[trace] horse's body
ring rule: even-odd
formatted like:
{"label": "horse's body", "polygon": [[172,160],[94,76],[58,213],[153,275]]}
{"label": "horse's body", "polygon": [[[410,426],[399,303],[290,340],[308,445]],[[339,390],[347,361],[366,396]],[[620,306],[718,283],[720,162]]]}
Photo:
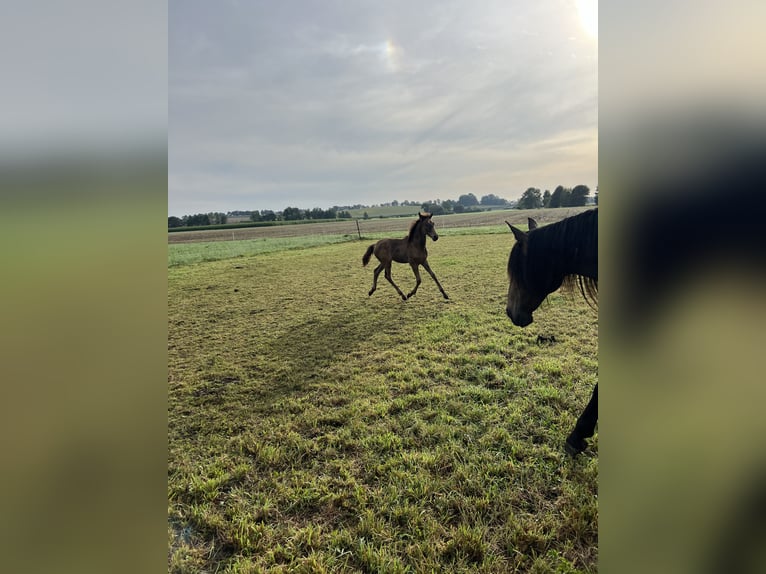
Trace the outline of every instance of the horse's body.
{"label": "horse's body", "polygon": [[[598,210],[594,209],[541,228],[530,217],[529,222],[529,232],[524,232],[508,224],[516,239],[516,243],[512,249],[508,261],[509,286],[506,313],[516,326],[525,327],[533,321],[532,314],[547,296],[565,283],[570,284],[577,282],[584,297],[595,302],[597,298],[598,265],[597,248],[597,220]],[[572,456],[582,452],[587,446],[586,438],[593,436],[597,420],[597,385],[595,385],[592,397],[566,441],[566,449]]]}
{"label": "horse's body", "polygon": [[[400,239],[383,239],[369,246],[362,260],[364,267],[368,264],[373,253],[380,263],[374,271],[373,286],[367,295],[372,295],[377,287],[377,280],[381,271],[385,271],[385,277],[396,290],[404,301],[413,296],[417,291],[421,283],[421,279],[418,267],[422,266],[434,280],[445,299],[449,299],[447,295],[427,262],[426,236],[431,237],[433,241],[437,241],[438,237],[429,213],[420,213],[418,220],[412,223],[407,237]],[[416,284],[412,291],[406,296],[393,281],[391,275],[391,265],[392,261],[399,263],[409,263],[416,277]]]}

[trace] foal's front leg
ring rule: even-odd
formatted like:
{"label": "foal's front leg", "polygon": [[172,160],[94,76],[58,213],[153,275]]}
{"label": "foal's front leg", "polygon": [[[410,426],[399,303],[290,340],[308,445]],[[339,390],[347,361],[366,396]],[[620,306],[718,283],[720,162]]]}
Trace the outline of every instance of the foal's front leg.
{"label": "foal's front leg", "polygon": [[433,279],[436,283],[444,298],[449,300],[449,298],[438,280],[428,264],[426,260],[422,264],[423,266]]}

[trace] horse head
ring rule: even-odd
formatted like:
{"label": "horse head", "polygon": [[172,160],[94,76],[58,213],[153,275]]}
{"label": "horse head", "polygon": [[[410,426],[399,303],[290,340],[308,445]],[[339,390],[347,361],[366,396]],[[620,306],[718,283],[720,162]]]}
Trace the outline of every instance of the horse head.
{"label": "horse head", "polygon": [[[524,327],[533,322],[532,314],[546,298],[547,293],[532,289],[527,280],[526,274],[528,251],[528,234],[506,222],[515,236],[516,242],[511,251],[508,264],[508,273],[510,282],[506,308],[506,312],[508,316],[516,326]],[[537,223],[529,217],[529,230],[537,229]]]}
{"label": "horse head", "polygon": [[437,241],[439,237],[435,230],[434,224],[432,220],[432,213],[419,212],[419,222],[424,226],[423,228],[426,235],[432,238],[433,241]]}

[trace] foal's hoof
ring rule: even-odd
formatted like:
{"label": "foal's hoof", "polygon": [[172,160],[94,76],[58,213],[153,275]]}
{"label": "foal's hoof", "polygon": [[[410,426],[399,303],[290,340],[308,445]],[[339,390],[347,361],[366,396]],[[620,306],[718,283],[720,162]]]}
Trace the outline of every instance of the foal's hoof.
{"label": "foal's hoof", "polygon": [[368,292],[368,296],[371,296],[374,292],[374,290],[372,290]]}
{"label": "foal's hoof", "polygon": [[584,439],[580,439],[574,438],[570,436],[567,439],[564,446],[566,451],[570,456],[574,457],[583,452],[587,447],[587,443]]}

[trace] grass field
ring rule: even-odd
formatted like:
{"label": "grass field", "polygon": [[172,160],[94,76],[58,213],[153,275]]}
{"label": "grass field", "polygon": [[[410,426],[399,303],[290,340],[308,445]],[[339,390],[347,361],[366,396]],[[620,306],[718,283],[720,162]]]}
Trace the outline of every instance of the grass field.
{"label": "grass field", "polygon": [[[429,262],[451,299],[445,302],[426,273],[417,295],[404,303],[384,280],[368,299],[373,268],[362,268],[361,257],[371,240],[309,246],[294,244],[289,249],[169,267],[168,559],[170,572],[594,572],[597,564],[597,443],[579,459],[568,459],[561,446],[597,380],[597,314],[576,296],[554,293],[535,315],[535,323],[523,330],[514,327],[504,314],[506,260],[512,241],[507,232],[457,228],[441,230],[441,240],[429,244]],[[415,283],[409,267],[397,265],[393,277],[405,292]],[[537,343],[539,334],[556,336],[556,343]]]}

